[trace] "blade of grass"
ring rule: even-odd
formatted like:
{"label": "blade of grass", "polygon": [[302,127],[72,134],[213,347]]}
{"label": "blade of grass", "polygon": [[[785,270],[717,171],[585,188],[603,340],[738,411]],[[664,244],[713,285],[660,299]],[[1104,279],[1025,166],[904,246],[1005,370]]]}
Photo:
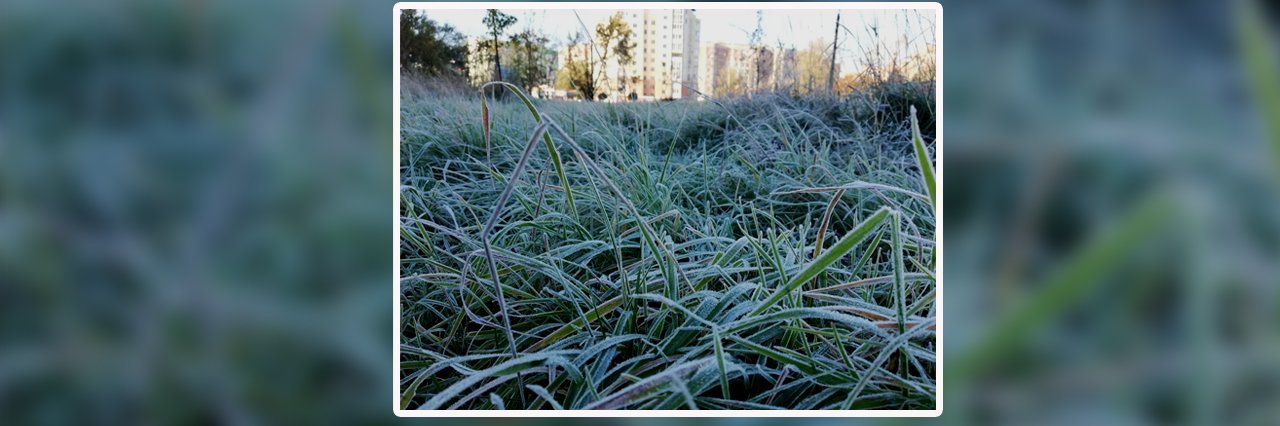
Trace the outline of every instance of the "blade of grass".
{"label": "blade of grass", "polygon": [[1239,1],[1237,21],[1237,42],[1241,51],[1241,58],[1251,83],[1255,100],[1263,118],[1263,123],[1267,128],[1275,168],[1280,169],[1280,120],[1275,119],[1280,116],[1280,61],[1276,52],[1275,34],[1270,34],[1265,19],[1266,15],[1256,0]]}
{"label": "blade of grass", "polygon": [[[510,320],[510,313],[501,282],[496,260],[492,252],[489,236],[495,226],[503,208],[513,189],[515,184],[524,168],[539,136],[544,135],[547,129],[547,124],[543,123],[535,129],[511,177],[499,198],[490,218],[481,234],[481,239],[485,256],[487,258],[492,280],[498,296],[499,307],[503,320],[504,331],[508,340],[510,353],[514,359],[518,354]],[[523,378],[519,376],[520,388],[524,387]],[[526,405],[521,392],[521,406]]]}
{"label": "blade of grass", "polygon": [[516,374],[536,367],[545,363],[548,358],[559,357],[575,354],[577,351],[551,351],[534,354],[530,354],[515,358],[468,376],[454,383],[435,395],[420,407],[421,410],[432,410],[437,409],[445,403],[457,396],[463,391],[489,378]]}
{"label": "blade of grass", "polygon": [[753,316],[762,313],[783,299],[794,290],[820,273],[833,263],[848,254],[860,242],[868,236],[887,216],[890,209],[885,207],[880,209],[873,214],[839,240],[831,249],[826,251],[786,284],[775,292],[749,315]]}
{"label": "blade of grass", "polygon": [[813,253],[813,258],[816,259],[824,247],[823,242],[825,234],[830,222],[831,217],[836,206],[845,192],[845,189],[839,188],[835,193],[830,200],[822,219],[816,235]]}
{"label": "blade of grass", "polygon": [[616,309],[623,302],[624,296],[618,296],[606,301],[592,310],[586,312],[582,317],[564,325],[527,349],[530,352],[539,350],[554,342],[564,338],[574,331],[583,327],[589,322],[594,321]]}
{"label": "blade of grass", "polygon": [[594,410],[615,409],[623,406],[646,395],[658,387],[678,378],[689,372],[694,371],[710,364],[715,360],[711,358],[703,358],[698,360],[686,362],[682,364],[670,367],[658,374],[649,377],[623,389],[605,397],[583,409]]}
{"label": "blade of grass", "polygon": [[950,382],[962,381],[981,371],[1041,327],[1058,316],[1075,302],[1102,283],[1104,275],[1120,265],[1126,254],[1151,237],[1171,218],[1174,205],[1168,193],[1158,193],[1148,196],[1111,227],[1098,233],[1067,262],[1046,280],[1044,284],[1019,307],[1002,316],[985,336],[962,357],[953,371],[958,378]]}
{"label": "blade of grass", "polygon": [[721,337],[718,332],[714,332],[712,337],[714,344],[716,357],[719,371],[722,396],[727,399],[729,398],[729,389],[726,366],[725,359],[725,352],[723,346]]}
{"label": "blade of grass", "polygon": [[[900,212],[896,211],[891,216],[891,243],[893,247],[893,261],[894,295],[897,318],[897,332],[903,335],[906,331],[906,285],[904,279],[903,251],[900,226],[901,218]],[[904,350],[899,352],[899,365],[904,376],[907,368],[907,355]]]}
{"label": "blade of grass", "polygon": [[928,154],[927,149],[921,136],[915,107],[913,104],[910,108],[912,132],[912,140],[914,148],[924,185],[927,190],[931,204],[936,206],[936,182],[931,160]]}
{"label": "blade of grass", "polygon": [[564,407],[554,399],[554,398],[546,389],[541,386],[531,384],[526,387],[533,392],[539,397],[543,399],[549,403],[556,410],[564,410]]}
{"label": "blade of grass", "polygon": [[[566,196],[566,203],[569,208],[571,214],[576,218],[578,213],[574,202],[573,193],[558,151],[549,133],[544,133],[543,138],[554,167],[564,189]],[[537,123],[541,124],[543,120],[540,113],[529,98],[516,86],[512,84],[499,81],[487,83],[481,86],[480,90],[482,91],[489,86],[498,85],[506,86],[523,102],[534,118]],[[485,115],[486,126],[486,143],[488,143],[488,127],[489,117],[487,113]],[[484,110],[487,112],[487,106]]]}

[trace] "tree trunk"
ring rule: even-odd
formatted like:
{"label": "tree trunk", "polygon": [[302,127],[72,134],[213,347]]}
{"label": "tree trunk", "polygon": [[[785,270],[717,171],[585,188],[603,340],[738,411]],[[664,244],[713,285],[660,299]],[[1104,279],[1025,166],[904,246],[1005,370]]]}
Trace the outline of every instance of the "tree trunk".
{"label": "tree trunk", "polygon": [[495,32],[494,41],[494,62],[495,66],[494,71],[494,81],[501,81],[500,64],[500,55],[499,38]]}
{"label": "tree trunk", "polygon": [[[530,92],[533,86],[531,82],[533,73],[531,71],[532,53],[529,47],[531,43],[526,41],[524,46],[525,62],[522,68],[522,74],[521,79],[526,92]],[[515,47],[519,50],[519,45]]]}
{"label": "tree trunk", "polygon": [[836,57],[838,46],[838,37],[840,25],[839,23],[840,19],[840,14],[838,11],[835,23],[835,30],[833,36],[833,41],[830,65],[827,84],[829,90],[834,92],[834,84]]}

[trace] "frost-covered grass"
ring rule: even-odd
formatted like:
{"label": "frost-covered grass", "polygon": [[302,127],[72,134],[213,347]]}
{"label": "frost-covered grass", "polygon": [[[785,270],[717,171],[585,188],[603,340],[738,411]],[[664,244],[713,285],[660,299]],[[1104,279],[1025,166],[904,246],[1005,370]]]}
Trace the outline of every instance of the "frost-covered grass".
{"label": "frost-covered grass", "polygon": [[[792,98],[774,95],[728,101],[619,104],[524,102],[517,96],[482,104],[478,93],[468,97],[404,96],[401,111],[401,389],[404,409],[930,409],[935,407],[936,335],[932,169],[928,143],[913,143],[911,123],[860,98]],[[485,114],[492,127],[486,139]]]}

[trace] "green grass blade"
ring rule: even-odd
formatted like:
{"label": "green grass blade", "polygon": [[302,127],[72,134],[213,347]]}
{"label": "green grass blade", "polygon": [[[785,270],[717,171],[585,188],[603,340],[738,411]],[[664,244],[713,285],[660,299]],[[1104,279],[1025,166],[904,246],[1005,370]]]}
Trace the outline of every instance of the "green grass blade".
{"label": "green grass blade", "polygon": [[651,376],[634,384],[607,396],[584,408],[590,410],[616,409],[645,396],[658,388],[691,372],[711,364],[714,360],[708,357],[669,367],[661,373]]}
{"label": "green grass blade", "polygon": [[932,165],[932,161],[929,156],[923,140],[921,136],[915,106],[910,107],[912,131],[912,140],[918,163],[924,184],[928,192],[930,200],[932,205],[936,206],[937,202],[936,195],[936,186],[935,177]]}
{"label": "green grass blade", "polygon": [[585,326],[589,322],[594,321],[616,309],[623,301],[623,296],[618,296],[606,301],[592,310],[585,312],[583,316],[566,324],[550,334],[527,349],[530,352],[539,350],[569,335],[575,331]]}
{"label": "green grass blade", "polygon": [[773,322],[807,318],[827,320],[844,324],[853,329],[867,331],[879,335],[884,335],[878,326],[867,319],[837,312],[838,307],[826,307],[822,308],[793,308],[762,315],[753,316],[739,320],[724,326],[721,332],[727,334],[750,328],[757,325]]}
{"label": "green grass blade", "polygon": [[963,380],[977,373],[1032,334],[1103,282],[1102,278],[1121,264],[1126,254],[1155,235],[1172,216],[1173,204],[1168,193],[1158,193],[1149,196],[1111,227],[1098,233],[1054,274],[1024,303],[1001,318],[987,334],[960,359],[954,370],[958,380]]}
{"label": "green grass blade", "polygon": [[833,247],[822,254],[768,298],[750,314],[754,316],[764,312],[782,300],[803,284],[815,277],[833,263],[846,255],[871,233],[888,215],[890,208],[884,207],[877,211],[839,240]]}
{"label": "green grass blade", "polygon": [[437,409],[445,403],[456,397],[463,391],[487,379],[515,374],[544,365],[549,358],[575,354],[577,351],[554,351],[535,354],[530,354],[515,358],[468,376],[454,383],[431,398],[418,409],[431,410]]}
{"label": "green grass blade", "polygon": [[[906,331],[906,284],[904,278],[903,250],[901,238],[901,213],[896,211],[892,214],[891,223],[891,243],[893,247],[893,261],[894,295],[897,318],[897,332],[903,335]],[[903,372],[907,370],[907,356],[905,352],[900,352],[899,365]]]}
{"label": "green grass blade", "polygon": [[[516,357],[518,353],[510,320],[510,311],[501,282],[496,260],[492,252],[490,237],[503,208],[528,160],[538,136],[546,134],[547,124],[543,123],[536,128],[528,143],[522,156],[506,185],[481,235],[484,255],[487,261],[499,303],[499,308],[502,316],[504,329],[512,358]],[[523,378],[519,377],[520,387],[523,388]],[[524,405],[523,392],[521,398],[521,404]]]}
{"label": "green grass blade", "polygon": [[1237,36],[1242,60],[1250,81],[1253,94],[1261,114],[1263,124],[1267,129],[1275,167],[1280,171],[1280,120],[1276,119],[1280,116],[1280,60],[1276,53],[1275,34],[1269,34],[1263,11],[1257,0],[1238,1]]}
{"label": "green grass blade", "polygon": [[721,337],[718,333],[713,333],[713,339],[720,378],[722,392],[722,396],[727,399],[729,398],[729,389],[725,358],[725,353]]}
{"label": "green grass blade", "polygon": [[[564,189],[566,196],[566,203],[569,208],[571,214],[576,217],[578,213],[574,201],[573,192],[558,151],[549,133],[544,133],[543,138],[554,167]],[[523,92],[520,88],[512,84],[499,81],[487,83],[481,86],[482,94],[484,89],[492,85],[502,85],[507,87],[523,102],[534,118],[537,123],[541,124],[543,120],[540,113],[532,102]],[[487,106],[485,106],[486,136],[486,143],[488,143],[488,126],[489,118]]]}
{"label": "green grass blade", "polygon": [[416,396],[416,392],[423,380],[431,375],[423,372],[408,386],[406,388],[403,392],[400,403],[400,410],[408,409],[408,406],[412,400]]}
{"label": "green grass blade", "polygon": [[533,385],[527,385],[527,387],[539,397],[546,401],[556,410],[564,410],[563,406],[555,400],[553,396],[544,387],[537,385]]}
{"label": "green grass blade", "polygon": [[783,364],[794,366],[802,372],[809,375],[815,375],[821,372],[812,366],[812,364],[798,357],[783,353],[779,351],[775,350],[736,336],[730,336],[729,339],[753,352]]}

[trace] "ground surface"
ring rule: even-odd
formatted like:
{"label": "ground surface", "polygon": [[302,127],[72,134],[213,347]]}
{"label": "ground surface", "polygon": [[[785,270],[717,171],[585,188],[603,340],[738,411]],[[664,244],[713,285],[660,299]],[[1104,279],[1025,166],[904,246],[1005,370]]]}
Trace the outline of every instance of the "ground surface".
{"label": "ground surface", "polygon": [[[401,341],[402,407],[409,409],[623,408],[630,409],[932,409],[935,403],[934,213],[912,143],[909,116],[864,97],[809,99],[769,96],[721,102],[677,102],[630,104],[536,103],[559,157],[549,155],[547,140],[533,137],[538,125],[524,103],[515,98],[488,102],[492,140],[485,140],[484,112],[478,95],[465,97],[405,96],[402,106],[401,185]],[[509,185],[511,190],[495,221],[491,219]],[[531,145],[521,175],[512,174]]]}

